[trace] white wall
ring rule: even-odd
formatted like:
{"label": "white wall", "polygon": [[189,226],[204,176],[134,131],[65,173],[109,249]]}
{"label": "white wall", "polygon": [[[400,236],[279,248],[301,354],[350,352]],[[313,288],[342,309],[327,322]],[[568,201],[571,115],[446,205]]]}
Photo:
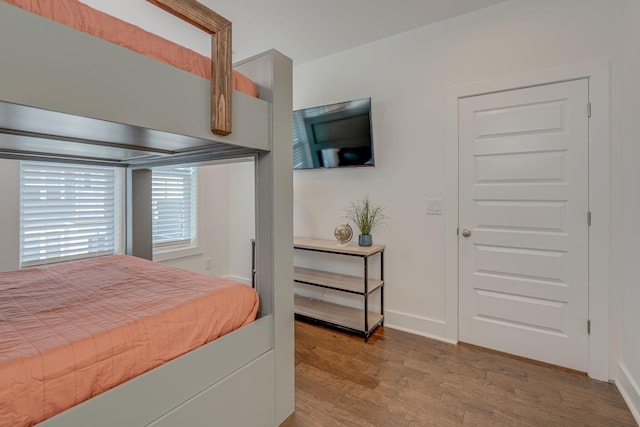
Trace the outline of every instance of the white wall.
{"label": "white wall", "polygon": [[[253,159],[236,163],[207,165],[199,167],[198,192],[198,203],[199,251],[195,255],[161,262],[171,265],[207,274],[230,278],[247,284],[251,284],[251,241],[255,236],[255,176]],[[208,259],[211,267],[207,268]]]}
{"label": "white wall", "polygon": [[248,283],[251,281],[251,241],[255,236],[255,176],[254,172],[255,164],[252,160],[247,162],[227,164],[229,173],[229,195],[228,214],[229,220],[228,227],[230,235],[228,250],[229,255],[228,274],[230,278]]}
{"label": "white wall", "polygon": [[637,190],[640,174],[637,164],[640,154],[637,98],[639,93],[640,58],[637,43],[640,38],[640,2],[633,0],[616,2],[593,0],[537,1],[514,0],[296,67],[294,74],[294,109],[369,96],[373,99],[374,134],[377,165],[375,169],[297,171],[294,175],[295,216],[294,233],[300,236],[332,238],[332,231],[349,202],[368,194],[376,201],[387,206],[388,227],[374,231],[374,240],[388,245],[385,266],[385,294],[386,324],[444,338],[442,325],[445,320],[444,285],[444,223],[448,213],[441,216],[425,216],[425,200],[458,196],[445,193],[445,101],[448,87],[593,61],[610,60],[612,65],[611,200],[612,205],[611,242],[611,334],[612,378],[616,378],[637,418],[640,405],[640,342],[638,336],[640,293],[638,256],[640,195]]}
{"label": "white wall", "polygon": [[198,172],[198,223],[199,249],[196,255],[161,262],[166,264],[216,276],[226,277],[249,284],[251,283],[251,240],[255,235],[255,215],[254,164],[253,160],[234,163],[200,166]]}
{"label": "white wall", "polygon": [[222,164],[198,167],[198,254],[186,257],[161,262],[166,264],[216,276],[226,276],[229,272],[229,212],[229,165]]}
{"label": "white wall", "polygon": [[443,337],[445,314],[445,292],[444,225],[447,212],[440,216],[425,215],[426,199],[446,199],[457,194],[445,194],[445,150],[446,92],[448,87],[578,63],[606,59],[613,59],[615,77],[619,69],[618,29],[623,17],[624,2],[609,2],[594,0],[537,1],[513,0],[492,7],[298,66],[294,69],[294,108],[371,96],[373,103],[374,138],[377,166],[373,169],[358,169],[298,171],[294,174],[294,233],[299,236],[332,238],[332,232],[349,202],[369,194],[373,200],[385,204],[389,218],[387,227],[374,230],[374,241],[387,244],[385,263],[385,296],[386,324],[413,330],[418,333]]}
{"label": "white wall", "polygon": [[638,119],[638,100],[640,93],[640,51],[637,43],[640,38],[640,1],[631,0],[625,13],[624,30],[622,41],[624,48],[622,82],[623,87],[621,107],[621,133],[622,137],[621,160],[622,179],[621,184],[621,225],[619,231],[621,243],[619,252],[621,289],[617,306],[621,329],[619,369],[616,379],[623,395],[634,413],[636,419],[640,424],[640,335],[638,331],[640,324],[640,265],[639,261],[640,223],[639,219],[640,205],[640,193],[637,188],[640,181],[640,168],[638,164],[640,157],[640,123]]}

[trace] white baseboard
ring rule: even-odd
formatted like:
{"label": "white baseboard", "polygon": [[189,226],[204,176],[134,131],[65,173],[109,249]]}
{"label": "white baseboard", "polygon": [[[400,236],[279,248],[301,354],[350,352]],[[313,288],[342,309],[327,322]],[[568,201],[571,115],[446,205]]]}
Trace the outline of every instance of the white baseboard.
{"label": "white baseboard", "polygon": [[635,379],[631,375],[623,363],[619,363],[617,376],[616,385],[629,408],[637,423],[640,424],[640,387]]}
{"label": "white baseboard", "polygon": [[422,336],[453,344],[456,344],[456,342],[445,337],[445,322],[443,321],[412,315],[391,310],[385,310],[384,326],[389,328],[396,329]]}

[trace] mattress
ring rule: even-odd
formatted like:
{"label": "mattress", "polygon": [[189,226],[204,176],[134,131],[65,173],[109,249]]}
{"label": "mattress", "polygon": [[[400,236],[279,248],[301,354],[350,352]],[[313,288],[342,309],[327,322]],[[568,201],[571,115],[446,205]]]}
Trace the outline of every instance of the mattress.
{"label": "mattress", "polygon": [[250,286],[124,255],[116,255],[0,273],[0,426],[29,426],[41,421],[253,321],[258,312],[258,295]]}
{"label": "mattress", "polygon": [[[4,0],[5,2],[54,21],[118,45],[207,79],[211,79],[211,59],[187,48],[156,35],[134,25],[92,8],[76,0]],[[232,69],[232,81],[234,89],[255,97],[259,97],[259,88],[247,77]]]}

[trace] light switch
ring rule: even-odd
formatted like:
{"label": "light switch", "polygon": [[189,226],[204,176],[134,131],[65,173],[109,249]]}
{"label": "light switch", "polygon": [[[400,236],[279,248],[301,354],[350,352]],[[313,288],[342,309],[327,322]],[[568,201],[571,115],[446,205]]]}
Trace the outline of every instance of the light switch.
{"label": "light switch", "polygon": [[443,200],[441,199],[427,199],[426,202],[426,214],[429,215],[441,215],[442,213],[442,206]]}

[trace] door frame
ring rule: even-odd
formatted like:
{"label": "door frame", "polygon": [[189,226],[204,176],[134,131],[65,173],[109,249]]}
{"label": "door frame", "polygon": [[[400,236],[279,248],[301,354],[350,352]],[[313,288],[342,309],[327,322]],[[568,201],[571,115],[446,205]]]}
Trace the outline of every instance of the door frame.
{"label": "door frame", "polygon": [[445,194],[450,195],[445,201],[446,216],[445,221],[445,338],[454,342],[458,342],[459,262],[458,246],[459,194],[459,173],[458,102],[461,98],[572,80],[587,78],[589,86],[589,98],[592,105],[589,127],[589,208],[593,219],[589,232],[589,264],[588,268],[589,316],[591,323],[588,348],[588,375],[595,379],[606,381],[610,379],[609,368],[609,333],[610,247],[611,203],[610,198],[611,180],[610,176],[611,168],[610,87],[610,61],[603,60],[539,71],[487,81],[459,85],[447,89],[446,160]]}

